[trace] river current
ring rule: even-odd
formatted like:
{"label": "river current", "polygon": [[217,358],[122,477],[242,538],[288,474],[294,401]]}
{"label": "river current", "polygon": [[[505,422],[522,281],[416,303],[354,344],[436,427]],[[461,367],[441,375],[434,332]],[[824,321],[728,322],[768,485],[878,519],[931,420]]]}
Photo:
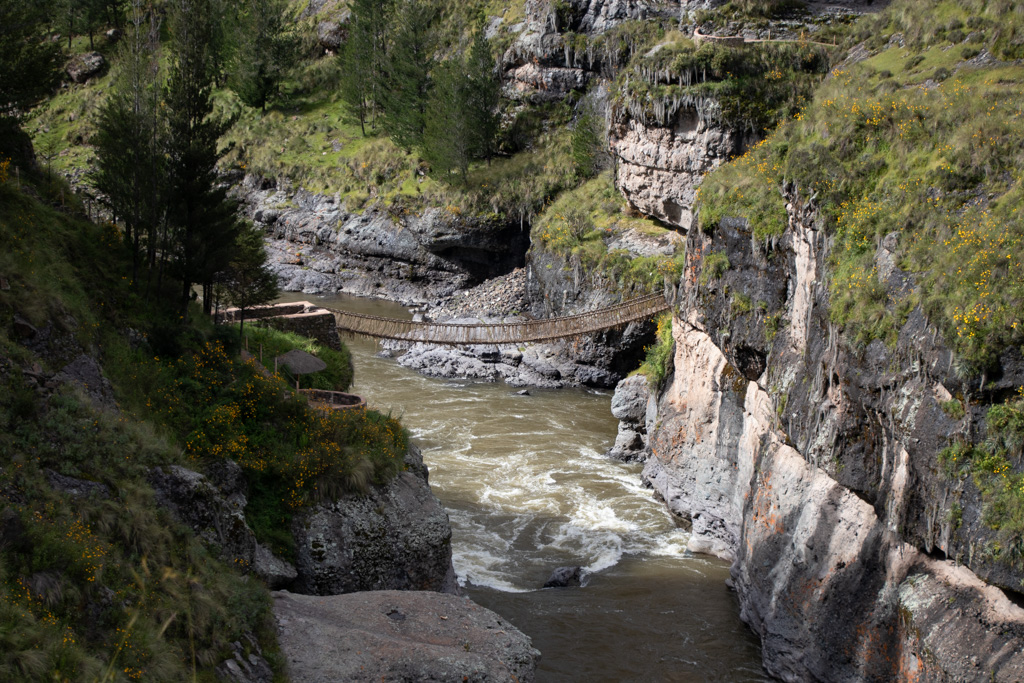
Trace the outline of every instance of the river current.
{"label": "river current", "polygon": [[[466,592],[476,601],[502,615],[530,637],[542,654],[537,681],[764,681],[757,639],[739,619],[737,598],[726,587],[728,563],[685,552],[688,535],[640,481],[640,465],[617,462],[603,456],[614,440],[617,424],[610,412],[610,393],[576,388],[550,391],[532,389],[527,397],[506,385],[426,378],[378,355],[375,341],[347,338],[355,364],[354,392],[364,396],[371,407],[399,416],[423,452],[432,487],[449,514],[453,531],[453,564]],[[312,300],[323,305],[377,315],[408,318],[411,314],[398,304],[343,296],[319,297],[289,294],[283,300]],[[540,589],[554,568],[576,564],[585,568],[582,588]]]}

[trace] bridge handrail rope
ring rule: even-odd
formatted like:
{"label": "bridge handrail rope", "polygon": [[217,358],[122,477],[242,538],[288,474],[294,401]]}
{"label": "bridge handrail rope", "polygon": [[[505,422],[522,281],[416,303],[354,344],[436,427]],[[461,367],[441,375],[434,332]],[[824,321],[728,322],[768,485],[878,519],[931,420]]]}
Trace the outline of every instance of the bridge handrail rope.
{"label": "bridge handrail rope", "polygon": [[591,333],[615,327],[653,315],[671,307],[662,294],[651,294],[595,311],[567,316],[511,323],[482,323],[476,324],[411,321],[330,309],[334,313],[339,330],[373,337],[405,341],[455,345],[486,344],[500,344],[545,341]]}

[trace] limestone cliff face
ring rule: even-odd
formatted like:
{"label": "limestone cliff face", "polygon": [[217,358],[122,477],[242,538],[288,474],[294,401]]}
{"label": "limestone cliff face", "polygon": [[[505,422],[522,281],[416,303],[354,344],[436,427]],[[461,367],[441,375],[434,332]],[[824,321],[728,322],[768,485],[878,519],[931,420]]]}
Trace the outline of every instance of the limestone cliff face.
{"label": "limestone cliff face", "polygon": [[678,111],[670,125],[662,126],[651,121],[645,122],[632,117],[625,111],[620,111],[612,121],[609,138],[612,153],[616,161],[616,185],[635,209],[665,222],[686,229],[691,227],[694,198],[703,176],[743,150],[742,135],[728,127],[706,121],[692,109],[684,108]]}
{"label": "limestone cliff face", "polygon": [[[944,414],[939,404],[978,385],[977,378],[960,379],[953,370],[949,351],[918,309],[909,314],[892,349],[877,341],[862,350],[849,346],[829,321],[825,280],[829,244],[814,209],[795,188],[787,188],[790,220],[786,234],[770,243],[755,242],[744,221],[726,220],[709,236],[692,229],[687,238],[688,260],[675,328],[674,374],[657,401],[657,414],[650,417],[649,452],[644,474],[673,511],[692,522],[691,549],[731,559],[743,617],[762,638],[765,665],[772,674],[789,681],[936,680],[1024,680],[1024,610],[1019,607],[1022,571],[981,551],[993,534],[981,522],[981,504],[970,480],[947,480],[937,456],[953,434],[971,434],[969,423],[982,420],[981,408],[959,421]],[[896,268],[889,239],[880,244],[876,259],[892,297],[914,286],[912,277]],[[1002,358],[1002,374],[988,390],[1024,383],[1017,356]],[[713,252],[726,255],[730,267],[717,279],[702,271],[704,256]]]}
{"label": "limestone cliff face", "polygon": [[268,252],[285,290],[318,293],[342,291],[361,295],[385,297],[409,303],[427,302],[521,266],[528,244],[528,235],[519,225],[459,216],[437,207],[419,214],[392,215],[385,208],[371,207],[360,213],[351,212],[333,196],[284,189],[269,181],[249,176],[234,191],[243,200],[246,214],[266,230]]}
{"label": "limestone cliff face", "polygon": [[571,91],[584,89],[593,74],[601,72],[610,56],[593,49],[576,50],[566,35],[598,36],[626,21],[673,15],[679,11],[678,3],[661,0],[574,0],[558,3],[547,0],[526,0],[524,7],[525,17],[522,22],[508,27],[495,26],[495,32],[501,29],[513,34],[512,42],[501,59],[505,95],[513,99],[540,102],[561,99]]}

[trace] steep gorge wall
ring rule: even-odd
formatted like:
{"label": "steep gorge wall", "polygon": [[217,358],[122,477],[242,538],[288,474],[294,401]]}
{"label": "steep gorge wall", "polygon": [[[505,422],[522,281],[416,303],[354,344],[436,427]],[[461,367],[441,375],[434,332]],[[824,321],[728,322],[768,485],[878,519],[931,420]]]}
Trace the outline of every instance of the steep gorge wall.
{"label": "steep gorge wall", "polygon": [[[862,350],[847,345],[829,319],[826,272],[829,243],[812,205],[790,186],[788,231],[773,243],[755,242],[745,221],[726,220],[710,235],[690,230],[680,308],[674,328],[674,373],[649,415],[649,454],[643,473],[672,510],[692,523],[691,549],[731,559],[743,617],[762,638],[766,669],[785,680],[1024,680],[1024,611],[1019,607],[1022,570],[983,551],[993,539],[971,481],[944,478],[937,455],[955,433],[967,433],[980,412],[955,421],[939,407],[954,394],[967,395],[976,378],[960,379],[952,369],[951,354],[917,308],[909,314],[892,349],[878,340]],[[897,269],[888,241],[883,241],[875,258],[892,294],[914,285],[911,277]],[[1015,358],[1007,356],[995,385],[1024,383]],[[725,254],[730,265],[718,279],[703,271],[705,255]]]}

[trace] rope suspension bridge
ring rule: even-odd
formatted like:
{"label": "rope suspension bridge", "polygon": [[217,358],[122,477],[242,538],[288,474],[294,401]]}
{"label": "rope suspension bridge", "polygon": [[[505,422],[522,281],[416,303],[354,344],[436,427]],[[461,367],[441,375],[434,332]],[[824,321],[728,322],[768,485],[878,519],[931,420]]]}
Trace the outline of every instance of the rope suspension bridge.
{"label": "rope suspension bridge", "polygon": [[492,345],[550,341],[589,334],[621,326],[647,318],[669,309],[670,305],[662,294],[652,294],[601,309],[577,315],[507,323],[457,324],[404,320],[354,313],[333,309],[339,331],[376,338],[447,345]]}

